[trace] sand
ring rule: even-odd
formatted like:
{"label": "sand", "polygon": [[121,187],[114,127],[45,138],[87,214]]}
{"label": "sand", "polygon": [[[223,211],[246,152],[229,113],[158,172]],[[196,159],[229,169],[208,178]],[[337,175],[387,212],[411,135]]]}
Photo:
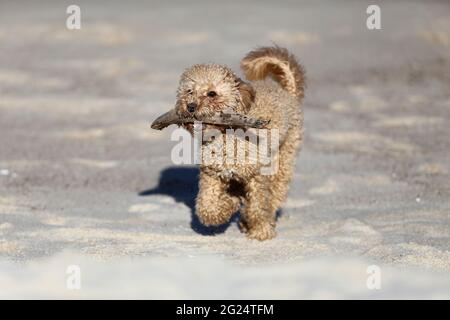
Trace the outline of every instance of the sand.
{"label": "sand", "polygon": [[[368,31],[365,24],[365,1],[347,1],[338,6],[332,1],[295,1],[281,6],[268,1],[246,1],[242,4],[174,1],[169,4],[112,1],[107,4],[78,1],[82,9],[82,30],[70,31],[65,28],[65,5],[45,1],[38,4],[7,1],[1,4],[0,25],[0,276],[1,298],[38,297],[90,298],[98,297],[227,298],[449,298],[450,246],[450,106],[449,5],[441,1],[403,1],[382,4],[382,30]],[[239,232],[235,219],[228,225],[212,229],[201,226],[193,214],[198,169],[193,166],[176,166],[170,160],[170,129],[160,132],[149,129],[152,119],[173,107],[179,74],[190,64],[212,61],[227,64],[237,71],[240,58],[254,46],[271,44],[271,40],[289,48],[307,68],[308,82],[305,104],[305,144],[298,160],[289,198],[279,218],[277,239],[262,243],[249,241]],[[83,261],[83,291],[67,292],[65,269],[76,260]],[[382,273],[382,290],[368,290],[366,284],[368,265],[380,266]],[[117,283],[107,280],[118,271]],[[133,290],[121,290],[128,283]]]}

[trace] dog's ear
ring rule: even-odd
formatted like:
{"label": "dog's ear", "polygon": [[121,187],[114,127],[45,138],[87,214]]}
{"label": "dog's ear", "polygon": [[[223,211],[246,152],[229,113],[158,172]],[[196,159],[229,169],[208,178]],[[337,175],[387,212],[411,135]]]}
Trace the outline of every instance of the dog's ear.
{"label": "dog's ear", "polygon": [[255,92],[252,86],[248,83],[240,79],[238,79],[238,87],[240,94],[241,104],[242,104],[245,111],[249,111],[253,102],[254,102],[255,96]]}

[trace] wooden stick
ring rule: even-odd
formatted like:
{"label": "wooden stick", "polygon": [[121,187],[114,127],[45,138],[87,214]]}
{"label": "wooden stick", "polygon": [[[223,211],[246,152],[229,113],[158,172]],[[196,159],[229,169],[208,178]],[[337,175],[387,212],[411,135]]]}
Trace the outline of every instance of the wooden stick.
{"label": "wooden stick", "polygon": [[262,128],[266,126],[271,120],[265,120],[252,118],[238,113],[220,112],[217,113],[212,116],[201,119],[189,118],[180,118],[176,113],[174,109],[164,114],[159,117],[152,123],[151,128],[158,130],[161,130],[172,124],[193,123],[197,121],[202,122],[208,124],[223,126],[238,127],[249,128]]}

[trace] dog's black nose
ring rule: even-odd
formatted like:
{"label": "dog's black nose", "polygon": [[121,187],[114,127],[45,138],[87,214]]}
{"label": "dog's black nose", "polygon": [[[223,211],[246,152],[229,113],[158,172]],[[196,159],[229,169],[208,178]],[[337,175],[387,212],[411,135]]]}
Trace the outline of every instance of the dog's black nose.
{"label": "dog's black nose", "polygon": [[191,113],[192,113],[196,110],[197,106],[197,104],[193,102],[194,103],[189,103],[187,106],[187,110]]}

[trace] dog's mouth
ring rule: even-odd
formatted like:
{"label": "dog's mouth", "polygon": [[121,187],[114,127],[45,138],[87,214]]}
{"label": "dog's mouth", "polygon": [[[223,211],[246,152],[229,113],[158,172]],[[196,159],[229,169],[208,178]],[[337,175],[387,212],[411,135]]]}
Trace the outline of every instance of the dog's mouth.
{"label": "dog's mouth", "polygon": [[258,119],[249,117],[244,114],[235,113],[219,112],[207,116],[195,114],[195,119],[192,115],[188,116],[184,115],[180,116],[174,108],[171,111],[167,112],[159,117],[152,123],[151,128],[158,130],[162,130],[171,124],[186,125],[193,125],[194,122],[201,121],[202,125],[206,125],[202,129],[216,128],[224,133],[227,128],[263,128],[271,121],[269,120]]}

